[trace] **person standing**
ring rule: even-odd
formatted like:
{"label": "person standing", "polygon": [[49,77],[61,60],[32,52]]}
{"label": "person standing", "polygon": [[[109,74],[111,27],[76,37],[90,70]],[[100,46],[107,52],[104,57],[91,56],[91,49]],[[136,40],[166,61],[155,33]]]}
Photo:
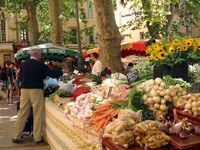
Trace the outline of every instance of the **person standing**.
{"label": "person standing", "polygon": [[13,95],[13,91],[15,86],[14,83],[14,76],[13,67],[13,63],[9,62],[7,64],[6,74],[7,78],[7,89],[6,93],[7,99],[7,103],[10,104],[12,103]]}
{"label": "person standing", "polygon": [[13,143],[22,143],[21,138],[23,130],[25,126],[28,115],[32,105],[33,111],[33,116],[34,120],[33,129],[33,136],[35,143],[39,143],[43,142],[42,136],[44,112],[44,101],[43,90],[44,86],[43,81],[47,76],[49,72],[48,68],[44,63],[40,61],[41,57],[41,51],[38,49],[32,49],[31,52],[31,59],[27,60],[23,63],[21,64],[20,69],[20,73],[19,78],[21,82],[21,89],[20,104],[20,108],[18,112],[18,115],[16,123],[15,128],[13,139]]}
{"label": "person standing", "polygon": [[90,59],[91,57],[91,59],[94,63],[93,67],[92,68],[92,74],[99,76],[101,75],[102,69],[102,64],[100,60],[99,59],[99,55],[96,53],[92,53]]}

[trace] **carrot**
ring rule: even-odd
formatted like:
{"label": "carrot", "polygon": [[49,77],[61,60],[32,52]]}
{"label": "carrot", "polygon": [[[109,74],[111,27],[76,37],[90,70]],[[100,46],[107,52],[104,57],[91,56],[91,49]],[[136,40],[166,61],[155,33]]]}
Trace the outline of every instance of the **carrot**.
{"label": "carrot", "polygon": [[103,127],[105,123],[105,119],[101,120],[96,126],[96,130],[97,132]]}
{"label": "carrot", "polygon": [[107,118],[105,122],[104,123],[104,124],[103,128],[106,127],[111,120],[113,118],[110,117],[108,118]]}
{"label": "carrot", "polygon": [[97,108],[97,109],[103,107],[107,107],[105,106],[110,107],[111,107],[111,103],[106,103],[104,104],[103,104],[98,107]]}
{"label": "carrot", "polygon": [[111,110],[106,111],[104,114],[93,119],[94,120],[100,120],[109,116],[111,116],[111,113],[116,110],[112,109],[109,109]]}
{"label": "carrot", "polygon": [[95,113],[101,112],[107,110],[111,108],[110,106],[106,106],[99,108],[95,110]]}
{"label": "carrot", "polygon": [[111,116],[112,118],[118,115],[120,111],[121,110],[115,110],[115,111],[111,113]]}

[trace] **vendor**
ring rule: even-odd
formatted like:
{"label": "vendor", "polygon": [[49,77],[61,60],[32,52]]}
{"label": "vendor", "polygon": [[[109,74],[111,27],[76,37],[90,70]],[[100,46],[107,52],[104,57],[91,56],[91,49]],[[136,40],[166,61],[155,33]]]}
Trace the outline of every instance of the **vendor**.
{"label": "vendor", "polygon": [[130,62],[127,67],[125,71],[126,73],[127,74],[133,71],[133,66],[135,65],[131,62]]}
{"label": "vendor", "polygon": [[102,64],[99,59],[99,55],[96,53],[92,53],[90,59],[91,57],[91,59],[94,63],[94,65],[92,67],[92,74],[99,76],[101,75],[102,69]]}

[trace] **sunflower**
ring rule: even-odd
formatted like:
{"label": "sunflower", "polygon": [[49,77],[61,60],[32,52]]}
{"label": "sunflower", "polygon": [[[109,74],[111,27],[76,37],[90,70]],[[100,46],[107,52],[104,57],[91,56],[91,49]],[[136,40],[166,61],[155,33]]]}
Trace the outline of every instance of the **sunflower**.
{"label": "sunflower", "polygon": [[181,46],[178,46],[177,49],[178,53],[179,52],[183,51]]}
{"label": "sunflower", "polygon": [[167,50],[168,53],[172,53],[176,50],[173,49],[176,49],[172,46],[169,46]]}
{"label": "sunflower", "polygon": [[193,45],[193,39],[189,38],[190,39],[186,39],[185,42],[185,43],[188,47]]}
{"label": "sunflower", "polygon": [[187,44],[183,44],[181,50],[181,51],[185,51],[184,52],[188,50],[188,45]]}

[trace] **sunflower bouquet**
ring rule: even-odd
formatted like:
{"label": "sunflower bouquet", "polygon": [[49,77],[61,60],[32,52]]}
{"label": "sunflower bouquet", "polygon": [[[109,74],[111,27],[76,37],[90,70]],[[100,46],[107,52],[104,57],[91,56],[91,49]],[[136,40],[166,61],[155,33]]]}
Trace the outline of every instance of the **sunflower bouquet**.
{"label": "sunflower bouquet", "polygon": [[149,56],[149,61],[153,63],[153,64],[162,65],[162,64],[173,67],[174,65],[182,63],[189,63],[187,64],[195,63],[200,61],[200,38],[185,38],[177,40],[176,40],[169,42],[158,42],[154,44],[153,44],[147,48],[147,53]]}

